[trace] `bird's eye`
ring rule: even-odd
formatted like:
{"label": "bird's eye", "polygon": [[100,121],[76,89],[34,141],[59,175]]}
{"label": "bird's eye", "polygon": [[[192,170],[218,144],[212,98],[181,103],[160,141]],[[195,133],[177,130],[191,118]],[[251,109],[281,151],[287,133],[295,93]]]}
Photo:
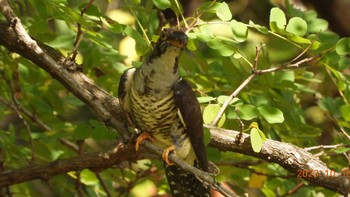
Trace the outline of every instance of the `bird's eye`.
{"label": "bird's eye", "polygon": [[160,36],[161,40],[165,40],[166,36],[166,33],[164,31]]}

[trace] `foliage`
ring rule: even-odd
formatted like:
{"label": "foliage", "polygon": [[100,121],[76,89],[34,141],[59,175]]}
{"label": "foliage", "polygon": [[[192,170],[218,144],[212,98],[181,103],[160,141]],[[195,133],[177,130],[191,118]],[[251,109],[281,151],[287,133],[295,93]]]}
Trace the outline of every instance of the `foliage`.
{"label": "foliage", "polygon": [[[349,64],[350,38],[340,38],[337,34],[327,30],[328,25],[326,21],[318,17],[316,11],[300,11],[287,3],[284,11],[276,6],[269,11],[269,24],[262,24],[252,21],[243,22],[237,19],[226,2],[209,2],[204,3],[193,12],[194,16],[181,21],[181,26],[189,26],[193,29],[188,32],[189,42],[187,48],[180,59],[181,75],[189,81],[197,92],[199,100],[203,108],[203,119],[206,124],[211,124],[224,104],[229,103],[217,126],[250,133],[254,151],[259,152],[262,144],[266,138],[291,143],[301,148],[320,145],[325,140],[332,144],[349,143],[341,131],[350,132],[350,88],[349,75],[345,72]],[[5,170],[27,166],[33,158],[39,163],[75,156],[75,151],[60,143],[59,139],[66,139],[78,143],[85,140],[83,151],[94,152],[114,148],[110,140],[117,137],[116,133],[99,121],[83,102],[76,98],[60,84],[43,71],[24,58],[8,52],[5,48],[0,47],[0,72],[2,76],[0,83],[0,116],[5,126],[0,127],[0,152],[3,156]],[[133,0],[120,2],[119,8],[110,9],[104,1],[95,1],[81,17],[80,10],[86,5],[86,1],[52,0],[19,0],[11,3],[31,36],[67,54],[72,51],[77,29],[77,23],[81,24],[84,34],[78,49],[79,53],[77,61],[83,65],[83,71],[99,85],[107,91],[117,96],[116,90],[120,75],[124,70],[132,65],[140,65],[142,58],[151,50],[151,41],[155,41],[162,24],[158,15],[159,10],[170,8],[182,17],[183,9],[177,0]],[[234,161],[235,165],[228,167],[223,165],[218,180],[227,182],[239,194],[254,192],[253,188],[262,190],[257,195],[273,196],[285,194],[301,181],[276,164],[264,162],[240,154],[220,152],[212,148],[208,148],[209,159],[218,163],[225,160]],[[127,195],[130,191],[133,196],[140,196],[139,191],[145,188],[157,188],[159,193],[166,192],[166,181],[161,177],[163,173],[160,161],[143,160],[137,164],[124,168],[108,169],[100,173],[113,195]],[[60,187],[50,187],[52,194],[60,196],[69,193],[76,193],[75,182],[77,175],[73,172],[50,179],[50,185],[60,185]],[[80,180],[84,185],[84,192],[90,196],[104,196],[106,193],[96,174],[86,169],[80,172]],[[325,151],[320,157],[331,168],[338,172],[348,165],[343,153],[350,151],[341,147]],[[34,181],[11,186],[11,191],[15,194],[24,194],[28,196],[39,196],[43,191],[36,188],[44,185]],[[327,196],[335,194],[325,189],[308,185],[298,191],[297,196],[314,196],[319,192]],[[17,114],[20,107],[27,110],[33,115],[32,119],[21,112],[23,116],[5,125],[7,117]],[[266,71],[257,74],[245,86],[241,85],[253,72]],[[47,125],[45,130],[33,118],[39,119]],[[230,95],[239,87],[243,88],[234,95],[234,99],[230,99]],[[139,176],[140,171],[147,171],[149,176]],[[253,166],[239,164],[259,162]],[[148,190],[143,195],[155,195]],[[154,167],[159,168],[158,172],[151,171]],[[247,130],[242,125],[250,125]],[[331,139],[324,138],[330,135]]]}

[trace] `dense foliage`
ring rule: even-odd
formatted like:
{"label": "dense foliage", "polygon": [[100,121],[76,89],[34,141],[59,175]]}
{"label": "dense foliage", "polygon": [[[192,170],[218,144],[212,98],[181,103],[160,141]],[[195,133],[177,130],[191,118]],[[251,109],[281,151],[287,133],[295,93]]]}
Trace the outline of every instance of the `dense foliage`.
{"label": "dense foliage", "polygon": [[[284,7],[274,7],[268,3],[263,3],[266,18],[260,21],[240,20],[230,3],[210,1],[203,3],[190,14],[184,17],[182,5],[176,0],[131,0],[110,2],[96,0],[90,5],[87,1],[53,0],[18,0],[9,2],[31,36],[69,56],[77,45],[79,54],[75,60],[83,65],[83,72],[105,90],[115,96],[121,73],[128,67],[140,65],[143,57],[152,49],[152,45],[163,26],[169,26],[160,11],[169,8],[179,15],[181,27],[189,28],[189,43],[180,60],[181,75],[191,83],[203,108],[203,117],[205,124],[211,124],[226,102],[227,107],[215,126],[250,133],[253,150],[259,152],[266,138],[293,144],[301,148],[307,148],[336,172],[340,172],[349,166],[349,147],[350,115],[350,93],[349,66],[350,38],[341,37],[328,29],[327,21],[318,17],[316,12],[296,9],[286,1]],[[46,72],[18,54],[9,52],[5,47],[0,47],[0,171],[22,168],[35,163],[44,163],[73,157],[83,152],[104,152],[114,148],[113,139],[118,138],[117,132],[103,124],[86,105]],[[75,179],[79,179],[81,192],[89,196],[123,195],[148,196],[168,192],[161,161],[146,159],[137,163],[121,165],[96,172],[85,169],[56,176],[44,181],[33,181],[12,185],[8,188],[14,196],[61,196],[79,193]],[[208,158],[220,167],[221,172],[217,179],[227,184],[239,195],[246,193],[256,196],[270,196],[283,195],[294,189],[297,196],[316,196],[319,192],[326,196],[337,195],[334,191],[308,184],[279,165],[243,154],[223,152],[208,146]],[[74,45],[78,29],[83,31],[81,43]],[[210,142],[210,132],[206,130],[206,142]],[[327,147],[316,147],[320,145],[331,145]],[[88,9],[81,15],[82,8]]]}

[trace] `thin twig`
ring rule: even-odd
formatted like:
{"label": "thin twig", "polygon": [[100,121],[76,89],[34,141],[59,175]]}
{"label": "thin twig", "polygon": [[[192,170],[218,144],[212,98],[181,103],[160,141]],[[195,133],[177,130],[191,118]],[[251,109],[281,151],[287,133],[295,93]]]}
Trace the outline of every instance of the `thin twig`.
{"label": "thin twig", "polygon": [[[299,66],[301,65],[310,62],[322,56],[324,54],[317,54],[317,55],[307,58],[305,58],[297,62],[289,64],[284,64],[280,66],[267,69],[261,70],[257,70],[257,74],[260,75],[274,72],[287,69],[291,70],[296,69],[302,68]],[[304,68],[306,67],[301,67]]]}
{"label": "thin twig", "polygon": [[[81,174],[81,170],[79,169],[80,170],[76,170],[76,189],[79,197],[83,197],[84,196],[83,187],[82,189]],[[78,140],[77,143],[79,152],[78,152],[80,157],[83,153],[85,148],[84,149],[85,145],[85,144],[84,140]]]}
{"label": "thin twig", "polygon": [[[26,128],[27,133],[29,142],[31,149],[31,160],[34,161],[35,159],[35,150],[34,141],[33,141],[31,128],[27,121],[22,115],[20,111],[21,105],[20,105],[18,100],[17,99],[17,92],[13,89],[15,89],[12,84],[13,84],[9,78],[2,72],[0,72],[1,75],[3,79],[7,84],[7,85],[9,88],[11,93],[11,97],[12,103],[13,103],[12,108],[15,112],[19,118],[23,123]],[[13,82],[16,83],[18,82]]]}
{"label": "thin twig", "polygon": [[226,109],[232,100],[236,97],[238,93],[248,85],[257,75],[256,73],[253,73],[244,81],[242,83],[229,97],[223,104],[219,112],[216,117],[212,122],[211,125],[216,126],[219,121],[224,113]]}
{"label": "thin twig", "polygon": [[255,56],[253,68],[252,67],[253,72],[256,72],[258,67],[259,57],[259,55],[261,51],[263,48],[264,46],[265,48],[265,44],[261,45],[260,47],[258,46],[256,46],[256,56]]}
{"label": "thin twig", "polygon": [[304,182],[300,182],[300,183],[296,185],[293,189],[290,190],[286,193],[280,196],[281,197],[289,196],[290,195],[294,194],[300,190],[298,189],[300,189],[305,186],[305,183]]}
{"label": "thin twig", "polygon": [[[83,33],[81,25],[81,23],[77,23],[77,35],[75,41],[73,45],[74,47],[72,51],[72,57],[68,59],[71,61],[75,61],[76,57],[78,53],[78,48],[80,44],[82,37]],[[83,17],[83,16],[94,1],[95,0],[90,0],[85,6],[85,7],[81,9],[81,11],[80,16]]]}
{"label": "thin twig", "polygon": [[95,172],[95,175],[99,181],[101,185],[101,186],[105,192],[107,197],[112,197],[112,195],[107,186],[104,180],[101,176],[100,173]]}
{"label": "thin twig", "polygon": [[342,144],[328,145],[322,145],[310,147],[304,148],[304,150],[309,151],[319,149],[335,149],[341,147],[350,147],[350,145],[345,144],[341,143]]}

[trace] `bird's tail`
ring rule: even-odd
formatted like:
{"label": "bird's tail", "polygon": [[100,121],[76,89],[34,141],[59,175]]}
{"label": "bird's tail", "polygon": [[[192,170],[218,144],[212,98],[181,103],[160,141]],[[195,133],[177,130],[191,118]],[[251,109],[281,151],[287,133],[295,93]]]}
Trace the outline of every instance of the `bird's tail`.
{"label": "bird's tail", "polygon": [[180,167],[176,165],[171,165],[171,166],[164,163],[166,176],[168,181],[169,186],[173,197],[210,197],[210,186],[206,185],[197,178],[194,174],[186,172]]}

